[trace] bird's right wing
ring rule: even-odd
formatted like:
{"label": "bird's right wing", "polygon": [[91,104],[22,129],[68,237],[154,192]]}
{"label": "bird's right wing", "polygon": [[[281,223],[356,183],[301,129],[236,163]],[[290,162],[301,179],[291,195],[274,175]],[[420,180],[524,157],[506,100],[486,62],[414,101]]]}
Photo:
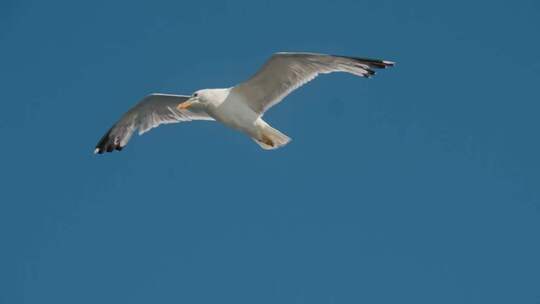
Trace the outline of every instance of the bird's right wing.
{"label": "bird's right wing", "polygon": [[231,91],[243,97],[253,111],[261,114],[274,105],[280,102],[283,98],[296,89],[313,79],[320,74],[336,72],[345,72],[364,77],[370,77],[376,73],[373,69],[385,68],[393,66],[393,62],[381,60],[320,54],[310,53],[276,53],[266,62],[254,76],[245,82],[234,87]]}
{"label": "bird's right wing", "polygon": [[115,150],[120,150],[127,145],[134,131],[138,129],[139,136],[140,135],[162,124],[174,123],[195,120],[214,120],[205,113],[197,113],[187,110],[178,110],[177,105],[189,99],[189,96],[162,94],[150,94],[127,112],[113,126],[101,139],[96,146],[94,153],[111,152]]}

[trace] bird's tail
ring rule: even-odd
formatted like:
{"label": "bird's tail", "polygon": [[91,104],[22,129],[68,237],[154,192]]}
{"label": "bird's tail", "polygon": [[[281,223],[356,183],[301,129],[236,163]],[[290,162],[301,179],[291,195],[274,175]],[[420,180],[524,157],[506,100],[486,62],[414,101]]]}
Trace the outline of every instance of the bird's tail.
{"label": "bird's tail", "polygon": [[264,150],[271,150],[279,148],[285,145],[291,141],[291,138],[290,138],[279,131],[273,128],[267,124],[262,127],[261,134],[261,138],[259,139],[253,138],[254,141],[261,146]]}

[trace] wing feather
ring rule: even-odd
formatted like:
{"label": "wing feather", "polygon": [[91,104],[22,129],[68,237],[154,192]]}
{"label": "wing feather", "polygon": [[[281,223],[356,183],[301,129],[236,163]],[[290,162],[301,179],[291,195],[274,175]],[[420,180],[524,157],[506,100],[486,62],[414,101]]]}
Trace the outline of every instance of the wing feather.
{"label": "wing feather", "polygon": [[261,68],[255,75],[245,82],[240,84],[233,88],[234,93],[242,95],[250,107],[258,113],[262,114],[271,107],[279,102],[291,92],[312,80],[320,74],[336,72],[344,72],[368,78],[376,74],[373,69],[386,68],[394,65],[393,62],[383,60],[340,56],[310,53],[282,53],[275,53]]}
{"label": "wing feather", "polygon": [[147,96],[122,116],[100,140],[96,146],[94,153],[98,153],[111,152],[115,150],[121,150],[126,146],[134,132],[138,129],[138,134],[141,135],[160,125],[195,120],[214,120],[205,113],[197,113],[187,110],[178,110],[176,106],[190,98],[187,96],[179,95],[159,94],[155,93]]}

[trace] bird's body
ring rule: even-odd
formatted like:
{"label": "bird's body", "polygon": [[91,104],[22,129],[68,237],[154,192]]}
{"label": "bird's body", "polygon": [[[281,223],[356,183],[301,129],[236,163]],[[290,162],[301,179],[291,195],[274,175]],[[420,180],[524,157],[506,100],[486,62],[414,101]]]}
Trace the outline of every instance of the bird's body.
{"label": "bird's body", "polygon": [[279,102],[289,93],[322,73],[339,72],[346,72],[368,78],[376,73],[371,68],[385,68],[393,65],[393,62],[369,59],[308,53],[276,53],[251,79],[232,88],[198,90],[191,96],[160,94],[152,94],[148,96],[124,115],[102,138],[96,146],[95,153],[110,152],[114,150],[120,150],[126,145],[134,131],[138,129],[141,134],[161,124],[193,120],[214,120],[248,135],[264,149],[275,149],[287,144],[291,139],[269,125],[261,118],[267,110]]}
{"label": "bird's body", "polygon": [[239,95],[232,93],[230,88],[226,89],[206,89],[198,94],[202,94],[207,95],[209,100],[208,104],[207,113],[216,120],[228,126],[241,131],[249,132],[250,128],[260,116],[251,109]]}
{"label": "bird's body", "polygon": [[198,98],[206,100],[206,113],[215,120],[231,128],[239,131],[247,135],[253,139],[265,149],[271,149],[286,144],[290,139],[285,136],[280,139],[272,135],[272,129],[262,118],[262,114],[255,112],[247,103],[244,96],[237,93],[231,88],[223,89],[206,89],[198,91]]}

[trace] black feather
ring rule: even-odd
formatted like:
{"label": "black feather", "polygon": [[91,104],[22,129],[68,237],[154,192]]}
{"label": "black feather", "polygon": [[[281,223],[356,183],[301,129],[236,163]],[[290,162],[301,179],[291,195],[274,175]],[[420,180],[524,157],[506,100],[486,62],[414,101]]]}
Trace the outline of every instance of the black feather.
{"label": "black feather", "polygon": [[114,127],[113,127],[101,138],[95,148],[95,153],[101,154],[105,152],[111,152],[115,150],[121,151],[123,147],[121,147],[119,143],[115,143],[115,139],[114,136],[111,136],[112,131]]}
{"label": "black feather", "polygon": [[354,60],[362,64],[366,64],[373,68],[382,68],[382,69],[394,66],[394,62],[386,61],[378,59],[362,58],[358,57],[340,56],[335,56],[338,57],[345,58]]}

